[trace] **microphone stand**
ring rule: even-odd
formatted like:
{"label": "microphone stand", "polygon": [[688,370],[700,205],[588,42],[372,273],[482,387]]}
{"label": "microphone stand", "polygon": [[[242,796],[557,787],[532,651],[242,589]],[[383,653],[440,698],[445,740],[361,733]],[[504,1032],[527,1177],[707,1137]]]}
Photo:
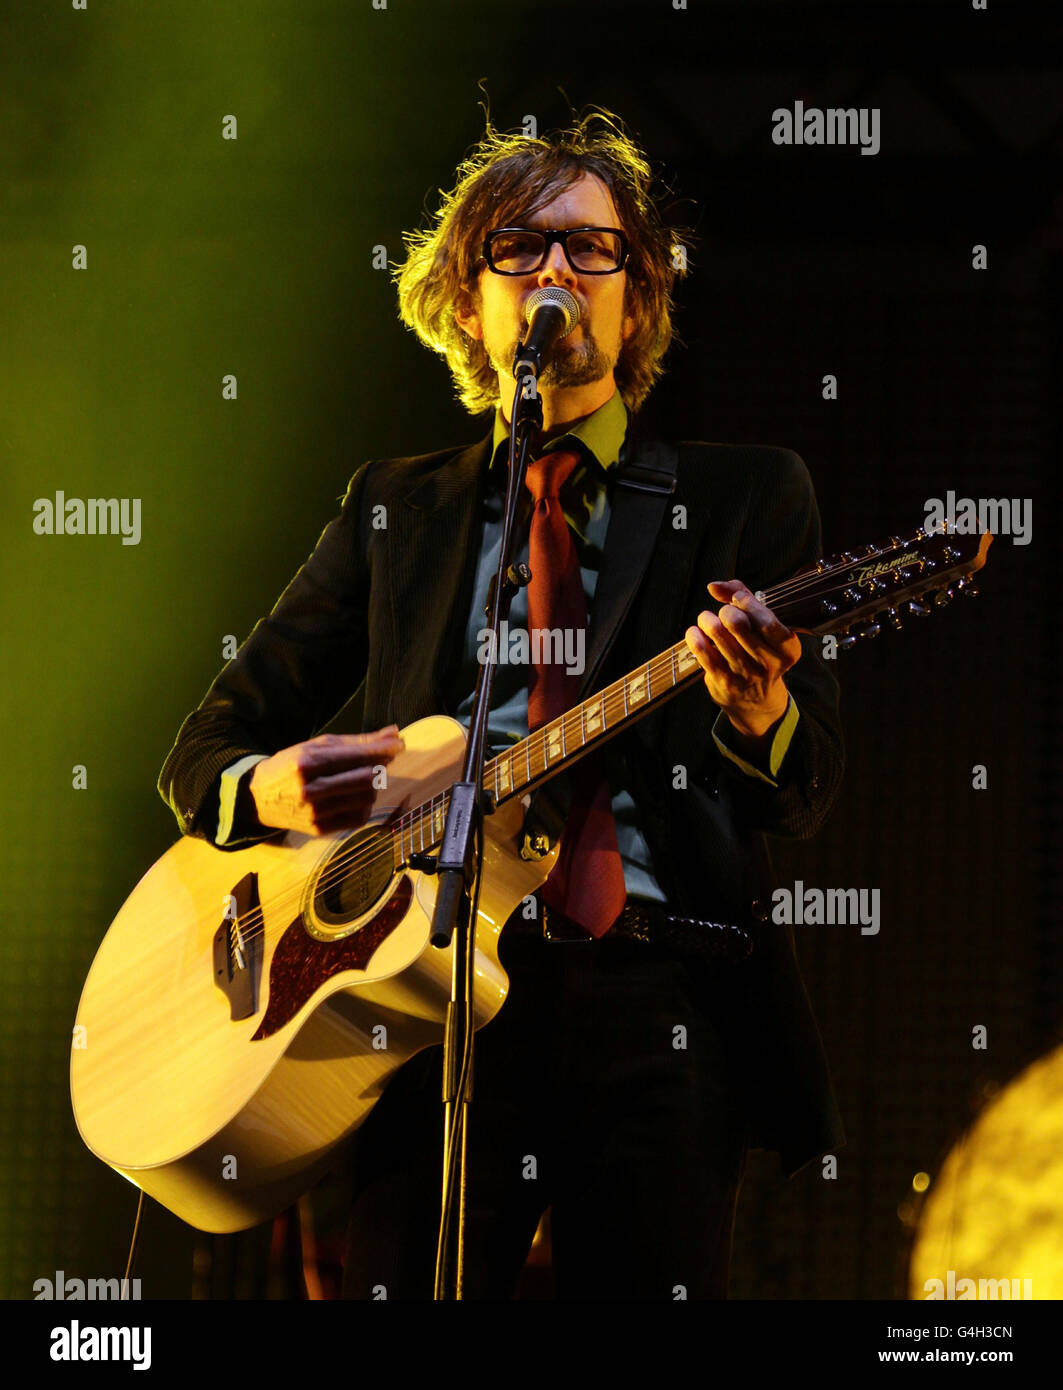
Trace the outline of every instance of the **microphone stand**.
{"label": "microphone stand", "polygon": [[443,1095],[444,1111],[442,1196],[434,1291],[435,1301],[461,1300],[463,1287],[467,1128],[472,1089],[474,1026],[473,999],[475,932],[483,856],[483,816],[494,812],[494,797],[482,787],[487,728],[502,621],[508,617],[512,596],[532,578],[527,566],[510,563],[516,514],[523,487],[531,436],[542,428],[543,412],[534,369],[525,368],[518,376],[511,413],[508,477],[498,567],[489,587],[485,611],[493,637],[489,659],[479,664],[461,780],[451,786],[442,842],[434,866],[438,881],[430,941],[435,948],[446,948],[454,939],[451,988],[443,1041]]}

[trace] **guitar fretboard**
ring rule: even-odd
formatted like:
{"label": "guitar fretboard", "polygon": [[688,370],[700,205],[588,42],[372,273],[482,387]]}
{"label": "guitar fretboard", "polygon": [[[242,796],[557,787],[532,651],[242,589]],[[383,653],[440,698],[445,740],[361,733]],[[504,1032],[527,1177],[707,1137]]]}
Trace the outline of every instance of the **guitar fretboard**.
{"label": "guitar fretboard", "polygon": [[[913,614],[926,617],[931,608],[920,602],[933,586],[937,604],[948,602],[954,590],[945,587],[955,579],[961,591],[984,562],[992,534],[960,532],[941,524],[929,533],[921,528],[909,538],[891,536],[886,544],[865,546],[822,560],[757,595],[794,632],[817,635],[841,632],[840,649],[858,641],[849,628],[858,617],[866,623],[859,635],[873,637],[881,629],[873,619],[884,611],[894,626],[900,626],[897,604],[908,597]],[[484,770],[483,789],[499,804],[530,789],[703,675],[702,666],[683,640],[488,761]],[[431,850],[442,838],[449,801],[449,790],[403,815],[391,827],[395,869],[400,869],[413,855]]]}
{"label": "guitar fretboard", "polygon": [[[497,805],[529,790],[642,715],[704,674],[701,666],[684,641],[673,646],[488,761],[484,768],[483,789],[491,793]],[[442,838],[450,794],[445,791],[400,817],[392,831],[396,870],[413,854],[429,852]]]}

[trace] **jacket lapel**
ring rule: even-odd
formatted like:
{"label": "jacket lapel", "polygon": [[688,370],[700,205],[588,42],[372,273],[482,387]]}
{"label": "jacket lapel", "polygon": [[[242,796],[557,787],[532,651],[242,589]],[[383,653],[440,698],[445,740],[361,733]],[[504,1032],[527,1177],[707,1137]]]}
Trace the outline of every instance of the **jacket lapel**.
{"label": "jacket lapel", "polygon": [[[478,522],[491,445],[490,434],[416,481],[393,510],[390,579],[395,632],[402,654],[395,675],[395,718],[404,723],[443,710],[443,696],[461,660],[481,537]],[[578,696],[581,700],[592,690],[643,579],[667,510],[676,467],[675,448],[640,441],[629,432],[613,487],[609,523],[588,638],[587,661]]]}
{"label": "jacket lapel", "polygon": [[464,636],[481,536],[477,523],[491,441],[489,435],[417,481],[391,510],[390,581],[395,636],[399,651],[394,686],[395,717],[401,724],[442,711],[442,695],[464,648]]}
{"label": "jacket lapel", "polygon": [[594,600],[594,611],[588,635],[587,663],[577,699],[583,700],[591,691],[635,597],[653,553],[675,483],[677,456],[674,446],[633,440],[622,452],[610,504],[610,518]]}

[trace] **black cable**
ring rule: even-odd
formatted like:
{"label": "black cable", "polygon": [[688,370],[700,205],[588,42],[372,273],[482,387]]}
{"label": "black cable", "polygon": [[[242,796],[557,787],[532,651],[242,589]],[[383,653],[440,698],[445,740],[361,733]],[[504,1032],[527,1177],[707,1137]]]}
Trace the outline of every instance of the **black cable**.
{"label": "black cable", "polygon": [[130,1280],[137,1249],[141,1216],[144,1202],[144,1192],[140,1189],[135,1220],[127,1264],[123,1281],[121,1295],[121,1299],[128,1299],[129,1295]]}

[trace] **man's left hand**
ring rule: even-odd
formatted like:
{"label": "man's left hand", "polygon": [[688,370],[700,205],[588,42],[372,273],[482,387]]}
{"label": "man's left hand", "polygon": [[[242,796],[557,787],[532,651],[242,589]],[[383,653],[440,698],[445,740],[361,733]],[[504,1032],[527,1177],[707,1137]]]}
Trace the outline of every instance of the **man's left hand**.
{"label": "man's left hand", "polygon": [[761,737],[785,712],[790,698],[783,677],[801,656],[801,641],[739,580],[710,583],[707,587],[711,596],[724,605],[717,615],[707,610],[698,614],[698,625],[687,629],[684,640],[705,671],[705,684],[712,699],[726,714],[737,733],[753,740]]}

